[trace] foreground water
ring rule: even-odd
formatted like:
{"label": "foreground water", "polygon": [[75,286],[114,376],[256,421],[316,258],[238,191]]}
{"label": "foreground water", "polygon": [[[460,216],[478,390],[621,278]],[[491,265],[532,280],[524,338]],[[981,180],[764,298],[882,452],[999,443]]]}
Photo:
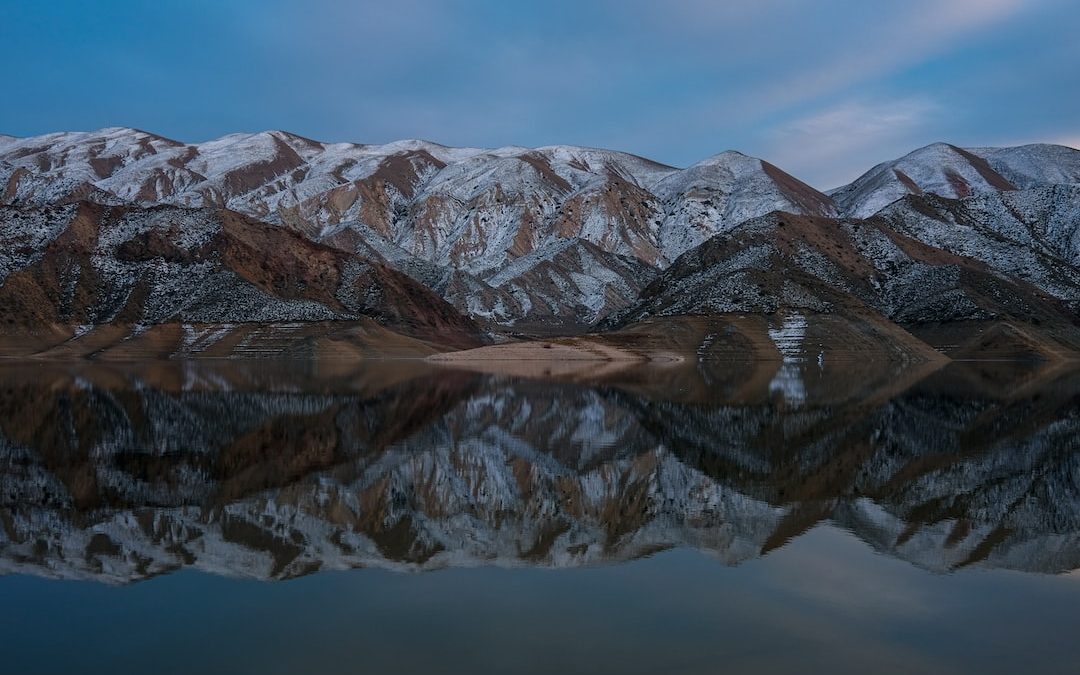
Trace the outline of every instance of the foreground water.
{"label": "foreground water", "polygon": [[845,364],[714,363],[618,373],[601,381],[553,382],[428,369],[408,362],[360,366],[339,362],[44,364],[0,368],[0,626],[0,672],[79,672],[329,673],[430,672],[703,673],[722,672],[1079,672],[1080,564],[1080,374],[1061,365],[977,364],[899,368],[855,361]]}

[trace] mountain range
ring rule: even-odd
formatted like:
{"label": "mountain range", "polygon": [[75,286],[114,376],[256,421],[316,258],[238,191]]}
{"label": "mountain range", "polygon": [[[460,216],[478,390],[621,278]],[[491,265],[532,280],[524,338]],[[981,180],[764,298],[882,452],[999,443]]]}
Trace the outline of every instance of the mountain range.
{"label": "mountain range", "polygon": [[[235,135],[191,145],[129,128],[23,137],[0,136],[0,299],[9,353],[37,353],[82,340],[81,353],[98,353],[128,342],[193,331],[229,335],[249,324],[322,324],[355,344],[359,333],[385,330],[430,350],[460,349],[515,336],[571,335],[591,331],[628,330],[646,320],[669,316],[761,314],[774,331],[796,314],[813,326],[825,317],[846,324],[848,332],[958,355],[978,352],[1046,357],[1073,353],[1080,345],[1080,151],[1065,147],[964,148],[938,143],[876,166],[849,185],[818,191],[769,162],[728,150],[681,170],[626,153],[570,146],[483,149],[451,148],[419,140],[382,145],[326,144],[279,131]],[[166,352],[182,352],[180,338],[160,338]]]}

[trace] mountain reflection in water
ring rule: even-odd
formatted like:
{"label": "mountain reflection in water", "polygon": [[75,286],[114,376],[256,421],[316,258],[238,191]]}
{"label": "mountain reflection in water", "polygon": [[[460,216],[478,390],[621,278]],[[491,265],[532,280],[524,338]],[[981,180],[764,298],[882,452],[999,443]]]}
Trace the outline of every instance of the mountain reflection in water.
{"label": "mountain reflection in water", "polygon": [[1056,365],[952,364],[944,368],[876,369],[866,365],[785,364],[712,363],[585,383],[525,380],[399,364],[353,366],[335,362],[199,363],[37,365],[0,368],[0,572],[126,583],[191,567],[221,575],[277,580],[354,566],[411,569],[488,566],[573,567],[632,560],[666,549],[690,547],[731,566],[772,554],[824,522],[848,531],[879,552],[935,572],[977,567],[1056,573],[1080,568],[1080,374]]}

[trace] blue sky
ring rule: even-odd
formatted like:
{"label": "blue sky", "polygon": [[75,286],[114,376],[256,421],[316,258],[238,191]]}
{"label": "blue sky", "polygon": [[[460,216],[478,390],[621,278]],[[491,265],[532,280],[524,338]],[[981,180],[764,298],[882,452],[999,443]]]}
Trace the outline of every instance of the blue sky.
{"label": "blue sky", "polygon": [[569,143],[627,150],[681,167],[730,147],[768,159],[822,189],[848,181],[875,163],[940,139],[964,145],[996,145],[1043,141],[1080,146],[1080,3],[1073,0],[662,0],[412,0],[335,2],[328,0],[224,0],[90,1],[0,0],[0,63],[4,63],[4,105],[0,105],[0,132],[20,135],[129,125],[191,142],[239,131],[283,129],[325,141],[383,142],[416,136],[452,145],[488,146]]}

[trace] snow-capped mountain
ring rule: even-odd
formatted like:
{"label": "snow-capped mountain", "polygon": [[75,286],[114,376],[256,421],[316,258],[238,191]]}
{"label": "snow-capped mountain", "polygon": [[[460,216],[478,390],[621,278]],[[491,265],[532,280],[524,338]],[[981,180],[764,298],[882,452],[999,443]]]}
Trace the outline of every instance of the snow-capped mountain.
{"label": "snow-capped mountain", "polygon": [[850,184],[830,191],[830,195],[844,215],[855,217],[868,217],[896,200],[909,194],[922,195],[930,193],[949,198],[963,198],[975,195],[1060,184],[1080,184],[1080,151],[1068,147],[1044,144],[1002,148],[962,148],[944,143],[936,143],[911,152],[901,158],[879,164]]}
{"label": "snow-capped mountain", "polygon": [[[611,253],[588,241],[575,237],[555,240],[509,263],[486,282],[499,293],[494,307],[479,305],[467,313],[495,317],[502,322],[514,321],[525,324],[558,324],[566,312],[589,325],[632,302],[643,287],[654,278],[657,270],[638,258]],[[482,304],[482,297],[466,289],[450,294],[451,303],[463,307],[471,299]]]}
{"label": "snow-capped mountain", "polygon": [[377,259],[367,259],[310,241],[288,229],[269,225],[225,209],[164,207],[144,208],[114,207],[82,202],[54,207],[0,207],[0,308],[9,329],[16,327],[40,333],[78,337],[100,325],[127,326],[133,338],[158,323],[215,324],[355,321],[369,317],[392,329],[416,336],[476,344],[480,329],[426,287]]}
{"label": "snow-capped mountain", "polygon": [[232,135],[200,144],[185,144],[135,130],[119,128],[83,133],[63,133],[9,141],[0,146],[0,177],[5,184],[4,201],[51,203],[90,191],[140,205],[223,206],[267,221],[288,223],[316,233],[326,226],[351,221],[363,223],[415,256],[478,274],[548,243],[552,236],[581,238],[607,251],[662,265],[714,233],[743,220],[777,209],[814,215],[835,215],[830,199],[766,162],[729,150],[681,171],[626,153],[568,146],[538,148],[456,149],[421,141],[403,141],[379,146],[324,144],[280,131]]}
{"label": "snow-capped mountain", "polygon": [[614,292],[610,280],[626,276],[623,262],[630,258],[661,268],[690,247],[744,219],[778,209],[828,216],[834,212],[830,199],[767,163],[733,152],[722,153],[682,171],[625,153],[568,146],[539,148],[455,149],[421,141],[404,141],[378,146],[321,143],[283,132],[232,135],[200,144],[185,144],[131,129],[116,128],[84,133],[63,133],[4,141],[0,148],[0,203],[53,205],[87,198],[98,203],[227,208],[363,254],[369,246],[395,249],[398,268],[437,277],[446,289],[454,273],[468,274],[474,303],[463,302],[459,294],[446,296],[475,317],[502,323],[535,318],[536,303],[520,299],[550,297],[549,290],[516,287],[517,308],[496,289],[508,278],[503,270],[525,256],[544,256],[574,239],[617,257],[592,258],[590,269],[566,271],[581,282],[570,285],[583,293],[539,314],[569,325],[586,323],[617,307],[614,296],[629,296],[624,283]]}
{"label": "snow-capped mountain", "polygon": [[[59,231],[48,210],[82,202],[134,209],[172,208],[180,236],[190,218],[180,210],[214,209],[240,214],[344,253],[404,273],[489,330],[542,328],[546,332],[577,332],[634,304],[640,291],[677,258],[714,237],[729,238],[745,223],[774,212],[845,221],[842,230],[878,213],[890,230],[872,257],[901,245],[895,237],[909,237],[942,252],[920,252],[921,259],[957,255],[981,263],[1010,283],[1029,283],[1076,308],[1075,279],[1080,250],[1075,229],[1080,213],[1073,190],[1080,184],[1080,151],[1055,145],[965,149],[939,142],[877,166],[851,184],[825,195],[767,162],[730,150],[681,170],[626,153],[573,146],[479,148],[452,148],[417,140],[375,145],[324,143],[279,131],[232,135],[193,145],[130,129],[113,129],[0,140],[0,204],[8,205],[0,227],[10,244],[0,260],[8,274],[38,261]],[[757,293],[772,296],[755,310],[788,302],[791,288],[755,287],[741,271],[692,301],[724,295],[722,306],[734,311]],[[828,242],[799,242],[802,263],[832,255]],[[896,270],[881,258],[865,269],[887,277]],[[273,282],[294,289],[308,280],[293,276]],[[962,199],[955,208],[937,199]],[[162,252],[148,254],[171,264]],[[749,261],[755,250],[738,251]],[[846,281],[833,290],[851,291]],[[92,320],[111,321],[107,312]]]}
{"label": "snow-capped mountain", "polygon": [[662,248],[671,260],[687,250],[745,220],[778,210],[793,213],[826,217],[838,215],[832,199],[765,161],[733,151],[727,151],[704,160],[684,170],[666,177],[656,185],[655,190],[666,206],[667,216],[664,220],[659,235]]}
{"label": "snow-capped mountain", "polygon": [[1050,144],[1030,144],[1013,147],[1003,147],[971,148],[970,152],[985,159],[996,172],[1008,180],[1010,184],[1021,190],[1043,186],[1066,184],[1080,184],[1080,151],[1066,146]]}

